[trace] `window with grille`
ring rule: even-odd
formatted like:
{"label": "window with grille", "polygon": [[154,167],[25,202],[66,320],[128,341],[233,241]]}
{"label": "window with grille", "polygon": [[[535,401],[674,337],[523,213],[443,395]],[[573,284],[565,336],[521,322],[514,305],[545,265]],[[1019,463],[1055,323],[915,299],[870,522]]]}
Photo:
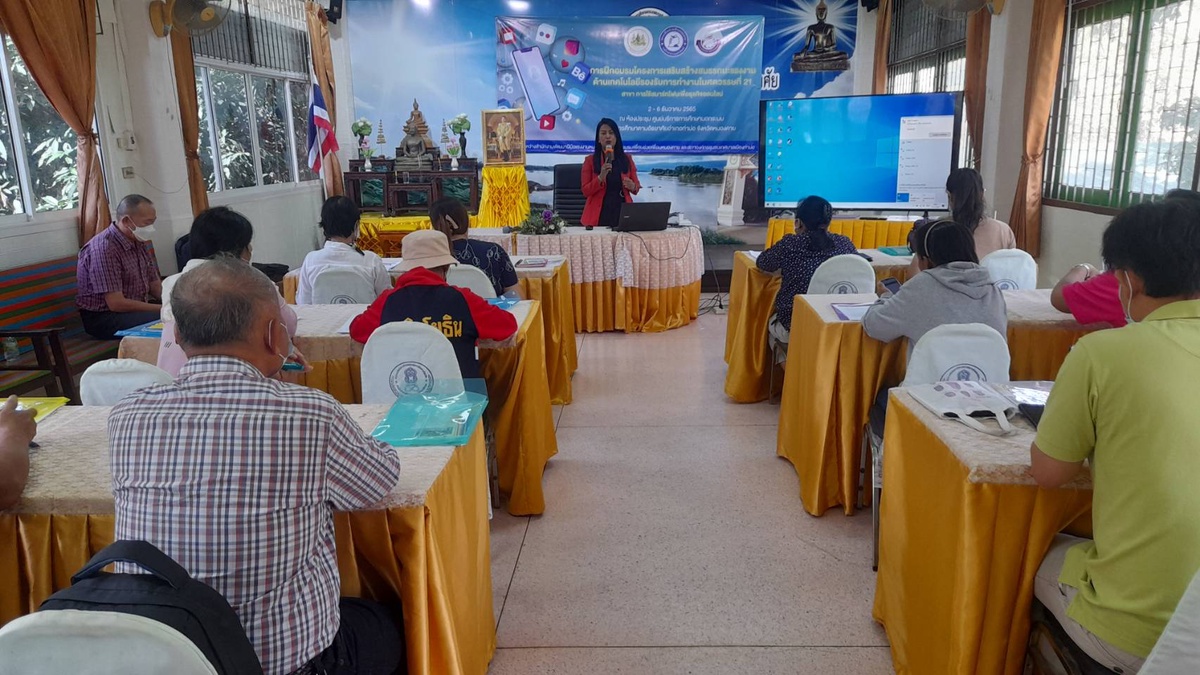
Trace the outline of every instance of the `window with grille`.
{"label": "window with grille", "polygon": [[965,84],[966,47],[966,16],[951,19],[936,13],[919,0],[896,0],[892,16],[891,37],[888,55],[888,93],[904,94],[961,91]]}
{"label": "window with grille", "polygon": [[200,128],[199,153],[209,192],[317,179],[307,164],[307,114],[310,85],[308,35],[304,24],[303,4],[292,0],[234,0],[234,9],[213,32],[192,39],[197,65],[195,71],[199,108]]}
{"label": "window with grille", "polygon": [[1200,127],[1200,0],[1074,0],[1068,8],[1059,85],[1048,138],[1045,196],[1049,200],[1116,210],[1161,195],[1173,188],[1197,188],[1197,143]]}
{"label": "window with grille", "polygon": [[44,95],[10,39],[0,35],[0,217],[70,209],[78,207],[77,174],[77,137]]}

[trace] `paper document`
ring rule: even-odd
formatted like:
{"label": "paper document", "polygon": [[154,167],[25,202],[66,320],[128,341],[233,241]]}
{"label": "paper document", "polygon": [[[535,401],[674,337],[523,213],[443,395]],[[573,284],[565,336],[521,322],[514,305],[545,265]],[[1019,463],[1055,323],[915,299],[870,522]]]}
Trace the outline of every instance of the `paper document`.
{"label": "paper document", "polygon": [[350,325],[355,317],[350,317],[352,318],[347,319],[345,323],[340,327],[338,328],[337,333],[340,334],[350,334]]}
{"label": "paper document", "polygon": [[761,251],[748,250],[744,251],[753,261],[757,261],[758,257],[761,255]]}
{"label": "paper document", "polygon": [[403,258],[382,258],[382,261],[389,272],[394,270],[403,262]]}
{"label": "paper document", "polygon": [[545,268],[549,263],[549,259],[542,257],[521,257],[515,265],[516,268]]}
{"label": "paper document", "polygon": [[875,303],[831,303],[831,307],[839,318],[845,321],[853,321],[857,322],[861,321],[867,312]]}

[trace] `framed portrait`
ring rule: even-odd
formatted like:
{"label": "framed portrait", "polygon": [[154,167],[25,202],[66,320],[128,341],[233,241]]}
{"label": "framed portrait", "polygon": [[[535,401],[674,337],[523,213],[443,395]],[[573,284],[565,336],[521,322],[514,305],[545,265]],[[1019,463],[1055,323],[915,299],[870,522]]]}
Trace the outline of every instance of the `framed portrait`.
{"label": "framed portrait", "polygon": [[484,156],[484,165],[525,165],[524,111],[519,109],[482,110],[482,125]]}

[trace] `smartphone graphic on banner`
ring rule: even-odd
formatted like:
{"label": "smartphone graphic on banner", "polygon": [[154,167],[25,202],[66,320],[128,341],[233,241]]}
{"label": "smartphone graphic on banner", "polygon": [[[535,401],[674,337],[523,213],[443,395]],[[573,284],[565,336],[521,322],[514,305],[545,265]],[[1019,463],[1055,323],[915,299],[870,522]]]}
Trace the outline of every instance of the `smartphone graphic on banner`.
{"label": "smartphone graphic on banner", "polygon": [[555,113],[560,106],[540,48],[535,46],[512,51],[515,68],[525,93],[525,98],[535,120],[547,115]]}

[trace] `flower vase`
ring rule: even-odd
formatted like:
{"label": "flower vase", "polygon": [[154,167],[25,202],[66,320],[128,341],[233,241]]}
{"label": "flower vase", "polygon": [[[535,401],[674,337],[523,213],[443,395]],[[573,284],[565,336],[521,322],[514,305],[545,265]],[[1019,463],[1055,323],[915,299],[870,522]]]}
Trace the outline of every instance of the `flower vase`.
{"label": "flower vase", "polygon": [[365,156],[364,159],[363,170],[368,172],[372,171],[372,165],[370,156]]}
{"label": "flower vase", "polygon": [[457,171],[459,167],[458,158],[457,156],[451,156],[450,171]]}
{"label": "flower vase", "polygon": [[459,144],[461,151],[461,155],[464,159],[467,158],[466,150],[467,148],[467,139],[465,131],[459,133]]}

